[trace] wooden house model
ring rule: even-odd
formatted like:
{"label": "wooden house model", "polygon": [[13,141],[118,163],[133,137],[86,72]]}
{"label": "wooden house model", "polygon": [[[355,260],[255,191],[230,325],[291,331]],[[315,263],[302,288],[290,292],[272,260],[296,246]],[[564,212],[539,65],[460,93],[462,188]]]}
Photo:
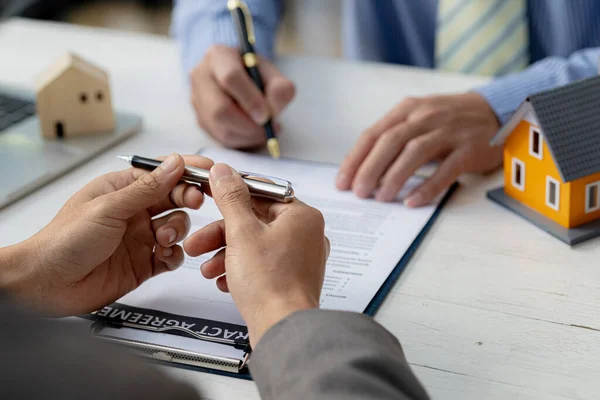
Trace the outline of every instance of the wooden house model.
{"label": "wooden house model", "polygon": [[594,77],[530,96],[492,140],[492,145],[504,145],[504,187],[488,193],[488,197],[519,214],[548,232],[569,244],[575,244],[600,235],[600,77]]}
{"label": "wooden house model", "polygon": [[82,135],[111,132],[115,129],[115,117],[113,111],[108,73],[71,53],[65,55],[40,75],[36,83],[36,94],[37,111],[43,136],[49,139],[65,138]]}

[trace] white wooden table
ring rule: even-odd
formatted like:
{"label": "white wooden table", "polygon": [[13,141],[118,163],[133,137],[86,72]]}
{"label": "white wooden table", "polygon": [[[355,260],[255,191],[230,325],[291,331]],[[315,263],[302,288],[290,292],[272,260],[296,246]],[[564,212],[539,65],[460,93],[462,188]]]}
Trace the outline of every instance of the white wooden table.
{"label": "white wooden table", "polygon": [[[434,399],[597,399],[600,392],[600,240],[594,240],[572,249],[485,199],[485,190],[501,183],[500,173],[487,178],[468,178],[450,202],[375,318],[400,338],[411,365]],[[143,133],[0,212],[0,247],[28,238],[47,223],[70,195],[96,175],[123,167],[114,156],[126,152],[154,155],[176,152],[189,153],[212,143],[197,127],[188,100],[187,82],[180,68],[177,46],[167,38],[79,28],[71,26],[16,20],[0,26],[0,82],[31,88],[36,74],[64,51],[73,50],[110,69],[117,107],[144,115],[146,126]],[[282,119],[285,129],[283,146],[287,153],[302,158],[339,162],[362,130],[405,96],[464,90],[484,82],[481,78],[442,74],[416,69],[315,59],[281,59],[280,66],[298,85],[298,98]],[[166,367],[167,372],[203,388],[208,399],[258,399],[254,383]],[[1,165],[1,174],[10,171],[11,166]]]}

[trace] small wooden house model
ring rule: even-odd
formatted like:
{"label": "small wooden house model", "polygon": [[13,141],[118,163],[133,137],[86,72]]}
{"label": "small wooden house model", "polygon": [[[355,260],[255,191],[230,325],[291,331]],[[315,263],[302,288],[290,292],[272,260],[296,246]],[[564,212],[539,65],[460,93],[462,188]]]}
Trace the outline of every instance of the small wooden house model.
{"label": "small wooden house model", "polygon": [[492,145],[504,145],[504,187],[488,193],[488,197],[512,210],[569,244],[574,244],[600,235],[600,77],[594,77],[530,96],[492,140]]}
{"label": "small wooden house model", "polygon": [[64,56],[39,76],[36,84],[37,100],[37,111],[43,136],[49,139],[65,138],[82,135],[111,132],[115,129],[115,119],[112,106],[109,78],[106,72],[77,56],[69,53]]}

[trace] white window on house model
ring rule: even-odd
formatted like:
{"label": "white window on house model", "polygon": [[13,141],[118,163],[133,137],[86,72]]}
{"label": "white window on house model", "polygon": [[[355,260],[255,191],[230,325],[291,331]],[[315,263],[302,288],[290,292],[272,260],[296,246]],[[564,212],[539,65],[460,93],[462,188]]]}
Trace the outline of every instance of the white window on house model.
{"label": "white window on house model", "polygon": [[529,144],[529,154],[532,156],[541,160],[543,153],[543,137],[539,128],[532,126],[530,127]]}
{"label": "white window on house model", "polygon": [[559,210],[560,196],[560,185],[559,181],[547,175],[546,180],[546,205],[551,208],[558,211]]}
{"label": "white window on house model", "polygon": [[589,213],[600,209],[600,180],[586,185],[585,190],[585,212]]}
{"label": "white window on house model", "polygon": [[513,186],[519,190],[523,191],[525,187],[525,165],[520,159],[512,158],[511,175],[511,181]]}

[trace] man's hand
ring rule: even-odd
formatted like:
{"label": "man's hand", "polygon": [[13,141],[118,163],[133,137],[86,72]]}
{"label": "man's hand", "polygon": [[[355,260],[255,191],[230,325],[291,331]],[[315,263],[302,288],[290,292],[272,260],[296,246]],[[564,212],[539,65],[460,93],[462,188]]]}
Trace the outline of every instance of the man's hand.
{"label": "man's hand", "polygon": [[[4,250],[0,254],[11,254],[0,272],[0,284],[21,300],[47,314],[54,316],[74,315],[96,310],[116,300],[136,288],[149,278],[178,267],[183,261],[183,249],[177,245],[187,235],[190,224],[188,215],[182,211],[166,212],[179,208],[199,209],[205,197],[198,186],[178,183],[184,171],[184,159],[177,154],[167,158],[160,167],[151,173],[137,169],[130,169],[105,175],[93,181],[73,196],[59,212],[49,225],[28,241]],[[213,164],[211,160],[198,156],[185,157],[185,163],[208,170]]]}
{"label": "man's hand", "polygon": [[487,172],[499,166],[502,160],[502,149],[490,147],[489,142],[500,126],[494,113],[485,100],[477,93],[466,94],[439,96],[405,100],[395,107],[381,120],[364,132],[353,149],[343,162],[337,180],[337,187],[341,190],[353,190],[357,196],[364,198],[369,197],[376,191],[375,198],[380,201],[393,201],[409,177],[427,162],[441,159],[441,163],[435,173],[405,200],[406,206],[415,207],[427,204],[448,187],[464,172]]}
{"label": "man's hand", "polygon": [[251,198],[247,187],[239,175],[226,165],[218,164],[211,169],[210,184],[212,195],[225,220],[208,225],[188,238],[184,243],[186,253],[195,256],[222,249],[201,267],[202,274],[209,279],[217,278],[217,286],[223,291],[229,291],[248,327],[252,346],[256,345],[264,333],[274,325],[296,311],[318,307],[325,269],[325,265],[329,252],[329,243],[324,234],[324,221],[321,213],[297,200],[288,204],[268,202]]}
{"label": "man's hand", "polygon": [[198,66],[191,72],[192,100],[199,125],[217,140],[228,147],[237,148],[246,148],[256,146],[266,142],[263,125],[271,118],[275,118],[291,101],[295,94],[295,87],[274,65],[264,58],[259,57],[259,67],[265,88],[265,95],[260,91],[249,77],[242,62],[238,49],[222,46],[212,46]]}

